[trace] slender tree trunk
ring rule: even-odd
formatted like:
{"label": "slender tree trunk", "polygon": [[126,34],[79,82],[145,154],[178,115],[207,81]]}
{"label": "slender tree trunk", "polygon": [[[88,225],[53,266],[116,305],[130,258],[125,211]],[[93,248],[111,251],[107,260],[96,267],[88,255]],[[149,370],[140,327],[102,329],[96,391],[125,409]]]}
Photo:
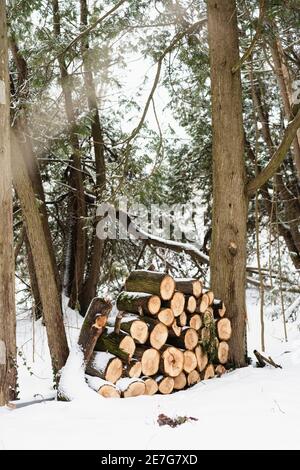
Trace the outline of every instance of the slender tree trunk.
{"label": "slender tree trunk", "polygon": [[15,309],[14,264],[13,225],[12,184],[11,166],[10,155],[10,94],[8,64],[8,50],[6,16],[6,4],[5,0],[0,0],[0,222],[0,334],[0,406],[3,406],[16,397],[16,324]]}
{"label": "slender tree trunk", "polygon": [[27,233],[25,235],[25,244],[27,256],[28,268],[29,275],[30,281],[31,292],[34,300],[35,308],[35,320],[42,317],[42,305],[40,295],[37,278],[35,268],[32,252],[28,238]]}
{"label": "slender tree trunk", "polygon": [[[70,307],[74,308],[77,306],[83,287],[86,258],[86,238],[85,229],[86,207],[84,191],[84,186],[82,174],[80,145],[76,129],[76,122],[75,113],[72,95],[72,80],[68,73],[64,56],[60,54],[58,58],[60,70],[60,75],[65,104],[65,108],[69,129],[70,142],[73,154],[72,157],[72,164],[69,170],[69,186],[75,189],[70,192],[69,205],[69,221],[70,233],[68,245],[68,252],[66,258],[66,271],[65,279],[67,283],[65,286],[66,292],[70,297]],[[54,33],[56,40],[61,41],[60,13],[58,0],[52,0],[53,20]]]}
{"label": "slender tree trunk", "polygon": [[[48,219],[48,214],[45,202],[45,195],[39,167],[28,128],[26,104],[29,97],[29,91],[28,68],[27,63],[17,45],[14,35],[11,33],[10,43],[10,47],[17,70],[18,74],[18,99],[20,103],[23,103],[22,108],[22,112],[18,113],[14,120],[14,128],[19,135],[19,139],[23,142],[22,148],[23,152],[23,157],[26,164],[28,173],[30,177],[35,194],[39,201],[39,209],[41,214],[44,231],[55,274],[57,285],[60,292],[61,290],[61,282],[52,240]],[[36,305],[40,305],[37,282],[34,282],[35,275],[31,270],[30,275]],[[26,242],[29,268],[33,266],[30,251],[30,247]]]}
{"label": "slender tree trunk", "polygon": [[[106,174],[104,148],[104,138],[99,115],[97,100],[96,89],[93,76],[91,58],[89,54],[89,43],[88,36],[84,36],[81,43],[81,48],[84,70],[84,83],[87,96],[88,107],[91,121],[91,132],[93,144],[96,168],[96,192],[97,202],[101,204],[106,184]],[[96,227],[94,227],[93,236],[88,263],[88,267],[83,290],[80,299],[81,308],[83,313],[86,311],[92,299],[96,296],[100,275],[100,269],[102,260],[104,245],[104,240],[100,240],[97,236],[96,231]],[[88,9],[86,0],[80,0],[81,12],[81,24],[84,29],[88,24]]]}
{"label": "slender tree trunk", "polygon": [[68,354],[68,348],[63,321],[63,317],[61,308],[60,293],[58,290],[54,271],[50,254],[44,232],[41,214],[40,214],[36,198],[23,156],[22,152],[16,136],[14,135],[12,153],[12,157],[14,181],[14,185],[19,198],[33,259],[42,304],[44,320],[47,332],[48,342],[54,373],[61,369],[65,364]]}
{"label": "slender tree trunk", "polygon": [[[279,197],[283,204],[284,210],[284,230],[289,232],[289,237],[284,236],[290,253],[291,258],[296,268],[297,268],[297,256],[299,259],[300,253],[300,230],[299,226],[300,218],[300,205],[297,196],[292,191],[287,189],[283,179],[282,174],[278,172],[275,177],[277,189]],[[253,88],[253,97],[259,119],[262,124],[262,134],[268,149],[270,156],[272,155],[275,147],[271,134],[269,124],[269,115],[263,104],[260,89],[258,86]],[[290,242],[291,238],[293,242],[291,246]]]}
{"label": "slender tree trunk", "polygon": [[236,5],[234,0],[208,0],[208,24],[211,76],[212,107],[213,147],[213,200],[212,245],[210,255],[211,277],[212,288],[217,298],[222,298],[227,308],[227,313],[232,323],[233,334],[230,340],[230,359],[237,367],[245,365],[245,332],[246,316],[245,293],[246,265],[246,243],[247,201],[245,186],[244,140],[243,133],[241,80],[239,71],[232,73],[232,68],[239,62],[239,50]]}
{"label": "slender tree trunk", "polygon": [[[270,46],[276,75],[282,99],[284,107],[285,118],[289,121],[291,120],[293,115],[292,110],[292,103],[291,92],[292,88],[291,79],[287,65],[285,61],[284,54],[281,43],[279,38],[275,38],[275,39]],[[300,182],[300,131],[298,131],[296,136],[294,139],[292,149],[293,157],[298,179]]]}

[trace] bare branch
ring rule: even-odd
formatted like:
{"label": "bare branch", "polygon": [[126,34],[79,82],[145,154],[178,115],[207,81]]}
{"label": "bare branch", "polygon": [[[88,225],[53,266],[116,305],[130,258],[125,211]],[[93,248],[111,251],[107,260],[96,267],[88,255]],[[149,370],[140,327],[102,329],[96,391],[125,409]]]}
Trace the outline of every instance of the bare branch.
{"label": "bare branch", "polygon": [[265,168],[255,177],[248,183],[247,188],[247,194],[250,196],[267,182],[276,172],[279,167],[283,161],[292,143],[297,131],[300,127],[300,109],[294,119],[290,121],[285,131],[282,141],[274,153],[271,159]]}

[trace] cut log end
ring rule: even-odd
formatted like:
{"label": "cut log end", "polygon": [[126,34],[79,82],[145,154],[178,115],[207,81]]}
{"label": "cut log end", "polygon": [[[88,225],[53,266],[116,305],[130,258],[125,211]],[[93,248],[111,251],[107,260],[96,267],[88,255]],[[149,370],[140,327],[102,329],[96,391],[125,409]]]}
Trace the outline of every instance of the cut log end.
{"label": "cut log end", "polygon": [[201,378],[199,372],[196,370],[194,370],[190,372],[187,377],[187,382],[189,386],[195,385],[196,384],[200,382]]}
{"label": "cut log end", "polygon": [[174,390],[181,390],[185,388],[187,384],[187,380],[186,375],[184,372],[182,372],[176,377],[174,377]]}
{"label": "cut log end", "polygon": [[123,393],[123,397],[126,398],[131,397],[135,397],[140,396],[145,394],[145,392],[146,386],[145,388],[145,383],[141,381],[136,381],[138,382],[132,382],[128,387]]}
{"label": "cut log end", "polygon": [[225,364],[228,362],[229,352],[229,346],[227,342],[223,341],[222,340],[219,344],[218,349],[218,359],[221,364]]}
{"label": "cut log end", "polygon": [[197,365],[197,358],[195,353],[191,351],[184,351],[184,363],[183,368],[185,372],[189,373],[196,369]]}
{"label": "cut log end", "polygon": [[196,330],[192,328],[188,328],[185,332],[184,339],[185,346],[187,350],[193,350],[197,346],[199,339],[198,340],[198,335]]}
{"label": "cut log end", "polygon": [[134,364],[130,365],[129,364],[128,372],[128,376],[131,378],[138,378],[141,376],[142,370],[142,365],[140,361],[136,361]]}
{"label": "cut log end", "polygon": [[217,323],[217,330],[218,336],[220,340],[228,341],[230,339],[232,332],[231,323],[229,319],[227,318],[221,318]]}
{"label": "cut log end", "polygon": [[158,385],[156,381],[153,378],[149,377],[145,379],[144,378],[145,388],[145,395],[153,395],[157,393],[158,389]]}
{"label": "cut log end", "polygon": [[203,347],[199,345],[195,349],[195,353],[197,360],[197,367],[200,372],[203,372],[205,369],[208,363],[208,356],[206,352],[204,351]]}
{"label": "cut log end", "polygon": [[132,338],[136,341],[141,344],[143,344],[147,341],[148,337],[148,328],[146,323],[140,320],[137,320],[132,322],[130,330],[130,334]]}
{"label": "cut log end", "polygon": [[120,349],[126,353],[131,359],[133,355],[134,354],[136,346],[135,347],[135,343],[132,337],[130,336],[125,336],[121,341],[119,345]]}
{"label": "cut log end", "polygon": [[174,321],[174,315],[171,309],[169,308],[165,308],[167,309],[163,309],[159,312],[157,317],[161,323],[165,324],[168,327],[170,327]]}
{"label": "cut log end", "polygon": [[121,377],[122,373],[122,361],[118,358],[113,358],[109,363],[106,369],[105,378],[108,382],[114,383]]}
{"label": "cut log end", "polygon": [[98,394],[106,398],[120,398],[120,391],[116,389],[113,385],[104,385],[99,389]]}
{"label": "cut log end", "polygon": [[178,324],[179,326],[183,327],[187,325],[187,316],[185,312],[183,312],[178,318]]}
{"label": "cut log end", "polygon": [[185,297],[183,293],[179,292],[175,292],[171,300],[170,305],[175,317],[179,317],[184,310],[185,302]]}
{"label": "cut log end", "polygon": [[200,313],[204,313],[206,311],[210,304],[210,300],[208,294],[204,293],[206,294],[203,294],[200,300],[199,305],[199,309]]}
{"label": "cut log end", "polygon": [[188,296],[186,299],[185,307],[188,312],[192,314],[193,313],[196,311],[197,306],[197,302],[195,297],[193,296]]}
{"label": "cut log end", "polygon": [[171,394],[174,388],[174,379],[170,377],[165,377],[160,380],[158,386],[158,391],[162,394]]}
{"label": "cut log end", "polygon": [[222,375],[226,373],[226,370],[224,366],[220,364],[216,366],[215,371],[215,375],[217,375],[217,377],[221,377]]}
{"label": "cut log end", "polygon": [[200,315],[198,314],[193,314],[189,319],[189,326],[197,331],[199,331],[202,325],[202,320]]}
{"label": "cut log end", "polygon": [[184,359],[183,352],[178,349],[174,347],[170,346],[164,351],[161,357],[161,372],[171,377],[176,377],[182,372],[183,368]]}
{"label": "cut log end", "polygon": [[176,322],[176,320],[174,320],[173,325],[172,323],[171,329],[173,333],[176,337],[180,337],[182,330],[182,329]]}
{"label": "cut log end", "polygon": [[148,309],[150,314],[154,315],[158,314],[159,311],[161,306],[161,301],[159,297],[159,296],[154,295],[150,297],[148,301]]}
{"label": "cut log end", "polygon": [[203,380],[207,380],[213,378],[215,376],[215,372],[214,367],[212,364],[209,364],[206,368],[203,374]]}
{"label": "cut log end", "polygon": [[176,285],[174,279],[169,275],[165,275],[161,282],[160,287],[160,294],[162,299],[165,300],[170,300],[172,297],[174,293]]}
{"label": "cut log end", "polygon": [[158,371],[159,367],[160,355],[158,351],[157,350],[153,348],[149,348],[143,353],[141,361],[142,367],[142,373],[147,376],[151,376],[156,374]]}
{"label": "cut log end", "polygon": [[156,349],[160,349],[166,342],[168,337],[168,330],[167,326],[162,323],[158,323],[153,329],[150,334],[150,343],[152,347]]}

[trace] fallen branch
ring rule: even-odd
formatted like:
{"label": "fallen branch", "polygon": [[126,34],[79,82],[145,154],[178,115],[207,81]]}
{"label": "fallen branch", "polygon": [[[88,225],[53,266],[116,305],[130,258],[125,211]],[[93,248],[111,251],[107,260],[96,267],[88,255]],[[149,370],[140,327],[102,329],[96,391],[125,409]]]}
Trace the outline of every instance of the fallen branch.
{"label": "fallen branch", "polygon": [[282,369],[282,366],[278,364],[276,364],[270,356],[267,358],[261,354],[256,350],[253,351],[257,359],[257,367],[263,368],[267,363],[275,368],[279,368]]}

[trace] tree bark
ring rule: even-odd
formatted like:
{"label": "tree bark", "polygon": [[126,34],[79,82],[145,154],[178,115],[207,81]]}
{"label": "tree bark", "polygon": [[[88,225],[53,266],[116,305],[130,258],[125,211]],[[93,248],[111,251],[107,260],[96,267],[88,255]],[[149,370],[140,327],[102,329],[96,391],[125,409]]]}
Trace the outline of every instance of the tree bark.
{"label": "tree bark", "polygon": [[247,208],[248,204],[245,189],[246,178],[244,156],[244,141],[242,111],[242,96],[240,70],[233,74],[232,69],[239,60],[239,49],[236,2],[232,0],[208,0],[208,28],[211,74],[212,109],[213,155],[213,207],[212,230],[212,244],[210,253],[211,285],[216,296],[223,299],[226,305],[231,307],[228,313],[233,325],[233,333],[230,344],[231,361],[238,367],[246,365],[245,356],[245,334],[246,312],[245,293],[246,271],[246,238]]}
{"label": "tree bark", "polygon": [[[21,108],[14,119],[14,127],[16,134],[22,143],[21,149],[23,153],[23,157],[26,164],[28,174],[31,180],[36,197],[39,201],[39,208],[46,240],[54,271],[58,289],[61,292],[61,282],[58,268],[48,221],[48,214],[45,202],[45,195],[39,167],[30,135],[27,119],[27,112],[25,104],[29,98],[29,87],[28,68],[27,63],[17,45],[14,35],[12,33],[10,40],[10,47],[17,70],[18,74],[18,83],[20,91],[18,95],[18,100],[21,104]],[[37,282],[33,289],[35,300],[37,306],[40,295],[38,291]],[[34,273],[31,271],[30,276],[33,286],[34,282]],[[28,244],[26,243],[28,258],[30,257]]]}
{"label": "tree bark", "polygon": [[68,356],[68,346],[63,322],[63,318],[61,306],[60,292],[58,291],[56,279],[51,258],[46,240],[43,226],[37,202],[27,170],[26,165],[24,161],[16,137],[13,141],[12,157],[14,182],[15,189],[18,194],[28,237],[31,248],[43,309],[43,316],[47,332],[48,342],[54,374],[64,366]]}
{"label": "tree bark", "polygon": [[2,0],[0,2],[0,222],[0,334],[0,406],[4,406],[11,400],[16,399],[16,379],[17,375],[16,364],[16,330],[14,264],[13,216],[12,191],[12,182],[10,152],[10,95],[8,61],[8,48],[6,14],[6,2]]}

